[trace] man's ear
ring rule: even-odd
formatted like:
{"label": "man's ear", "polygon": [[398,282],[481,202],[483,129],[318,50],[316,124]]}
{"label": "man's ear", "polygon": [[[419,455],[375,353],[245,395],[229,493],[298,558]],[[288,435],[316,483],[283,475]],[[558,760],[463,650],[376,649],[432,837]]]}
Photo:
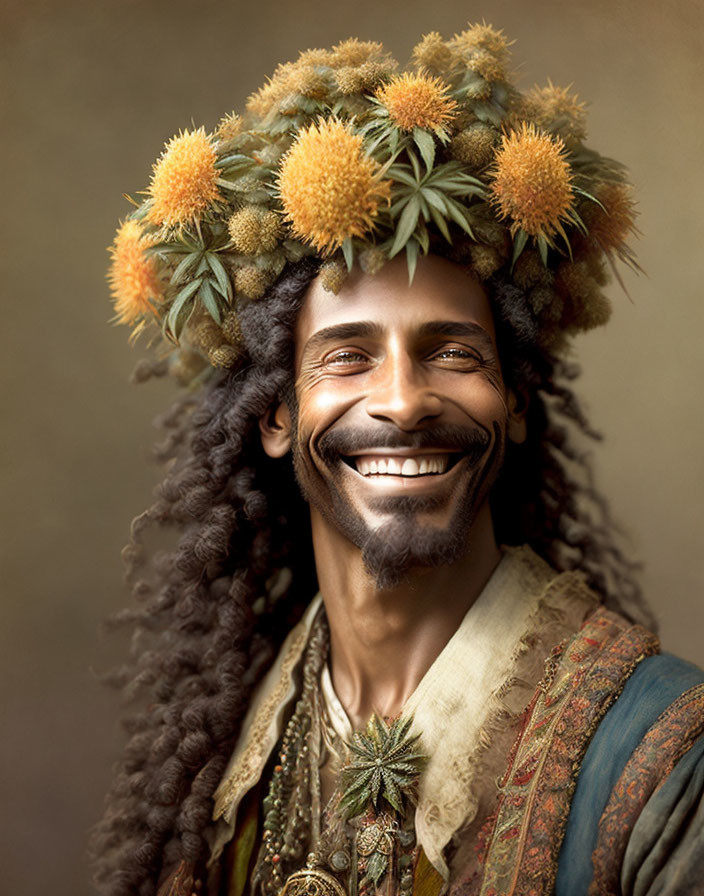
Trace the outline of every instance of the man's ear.
{"label": "man's ear", "polygon": [[266,454],[273,458],[279,458],[285,456],[291,448],[291,428],[292,424],[290,412],[288,406],[285,402],[281,402],[276,405],[272,405],[259,420],[260,436],[262,445]]}
{"label": "man's ear", "polygon": [[522,444],[527,439],[527,424],[526,419],[529,402],[528,394],[522,390],[514,391],[512,388],[508,393],[508,399],[507,403],[508,409],[507,432],[508,439],[515,444]]}

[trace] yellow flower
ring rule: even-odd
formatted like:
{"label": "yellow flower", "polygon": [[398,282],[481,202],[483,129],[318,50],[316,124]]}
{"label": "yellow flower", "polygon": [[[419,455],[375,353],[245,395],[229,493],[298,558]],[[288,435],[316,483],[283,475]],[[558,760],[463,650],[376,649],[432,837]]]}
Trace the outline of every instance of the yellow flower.
{"label": "yellow flower", "polygon": [[361,41],[356,38],[350,38],[339,43],[332,48],[329,59],[329,64],[334,68],[349,66],[358,66],[370,61],[382,61],[385,56],[383,46],[380,42],[366,41]]}
{"label": "yellow flower", "polygon": [[270,284],[271,278],[268,272],[259,268],[254,265],[249,265],[236,270],[234,276],[235,289],[237,293],[248,299],[255,300],[261,298]]}
{"label": "yellow flower", "polygon": [[561,223],[568,219],[573,206],[573,198],[570,167],[564,155],[564,145],[562,140],[538,132],[534,126],[523,123],[521,130],[502,136],[501,146],[496,155],[491,191],[501,218],[512,218],[510,229],[513,236],[519,228],[534,237],[541,237],[551,242],[555,234],[565,234]]}
{"label": "yellow flower", "polygon": [[338,259],[333,259],[324,263],[321,267],[319,272],[320,282],[325,290],[337,295],[346,281],[348,274],[347,268],[344,262]]}
{"label": "yellow flower", "polygon": [[325,256],[341,246],[348,237],[360,236],[371,230],[380,204],[390,199],[390,182],[379,180],[380,166],[363,152],[362,138],[354,134],[338,119],[321,120],[300,131],[295,142],[283,161],[278,180],[279,192],[286,216],[296,237],[311,244]]}
{"label": "yellow flower", "polygon": [[624,249],[627,238],[636,231],[635,225],[636,211],[631,188],[625,183],[604,182],[595,192],[595,197],[603,208],[595,203],[589,203],[584,212],[583,219],[591,238],[605,251]]}
{"label": "yellow flower", "polygon": [[482,49],[478,49],[469,55],[467,62],[468,68],[475,72],[485,80],[490,83],[506,80],[507,76],[505,63],[501,58],[487,50]]}
{"label": "yellow flower", "polygon": [[159,277],[155,260],[143,251],[150,245],[150,240],[144,234],[140,225],[135,220],[127,220],[118,229],[113,244],[110,248],[111,262],[108,273],[108,278],[114,303],[117,323],[131,324],[140,317],[154,310],[153,304],[161,301],[163,297],[162,285]]}
{"label": "yellow flower", "polygon": [[257,206],[246,206],[233,214],[228,221],[228,230],[236,251],[246,255],[257,255],[272,251],[277,245],[280,233],[280,218],[276,213]]}
{"label": "yellow flower", "polygon": [[447,125],[456,115],[457,103],[447,96],[448,86],[439,79],[421,74],[406,73],[395,77],[377,91],[377,97],[386,108],[390,118],[401,130],[411,131],[416,127],[433,130],[439,135],[447,134]]}
{"label": "yellow flower", "polygon": [[325,66],[330,64],[331,51],[319,48],[311,48],[300,53],[299,56],[298,63],[306,65]]}
{"label": "yellow flower", "polygon": [[254,115],[265,118],[274,110],[286,114],[295,114],[300,109],[300,97],[324,99],[329,91],[328,80],[315,64],[306,61],[303,53],[297,61],[280,64],[266,83],[247,99],[247,110]]}
{"label": "yellow flower", "polygon": [[241,116],[234,112],[222,117],[218,124],[216,131],[216,135],[219,140],[225,142],[233,139],[241,133],[243,124]]}
{"label": "yellow flower", "polygon": [[470,255],[473,269],[480,279],[488,279],[501,267],[503,260],[500,254],[496,249],[478,244],[474,244],[470,246]]}
{"label": "yellow flower", "polygon": [[347,66],[339,69],[336,73],[336,82],[341,94],[348,95],[370,91],[377,87],[389,73],[389,67],[380,62],[368,62],[358,66]]}
{"label": "yellow flower", "polygon": [[496,131],[481,122],[476,122],[460,132],[452,139],[450,146],[450,153],[451,157],[477,170],[482,169],[491,162],[494,156],[494,148],[497,135]]}
{"label": "yellow flower", "polygon": [[584,104],[567,88],[557,87],[548,80],[548,85],[542,88],[534,87],[527,95],[526,99],[529,116],[538,126],[546,129],[555,127],[561,136],[567,139],[571,138],[582,140],[586,137],[586,110]]}
{"label": "yellow flower", "polygon": [[216,155],[211,142],[202,127],[193,131],[184,131],[170,140],[154,166],[149,192],[152,202],[148,217],[153,224],[180,227],[199,218],[206,208],[220,198],[216,182],[218,173],[215,167]]}
{"label": "yellow flower", "polygon": [[482,22],[470,26],[450,41],[450,46],[460,52],[471,53],[477,50],[483,50],[501,59],[508,58],[510,43],[501,30],[496,29]]}
{"label": "yellow flower", "polygon": [[253,115],[258,117],[265,118],[281,101],[288,91],[288,84],[282,81],[271,78],[260,88],[255,92],[249,96],[246,102],[246,109]]}
{"label": "yellow flower", "polygon": [[438,73],[449,70],[457,61],[457,56],[438,32],[431,32],[423,36],[418,44],[412,49],[412,62],[420,68],[429,70],[434,73]]}

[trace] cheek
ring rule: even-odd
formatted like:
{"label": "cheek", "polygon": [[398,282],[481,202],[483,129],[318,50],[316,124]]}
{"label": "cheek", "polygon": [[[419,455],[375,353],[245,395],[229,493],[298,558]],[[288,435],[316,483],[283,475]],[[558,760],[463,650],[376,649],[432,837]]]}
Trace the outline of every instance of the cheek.
{"label": "cheek", "polygon": [[465,381],[461,389],[454,390],[454,401],[462,408],[465,413],[487,428],[491,429],[494,422],[498,422],[503,426],[507,421],[509,412],[507,401],[502,384],[496,382],[494,377],[483,374],[479,374]]}
{"label": "cheek", "polygon": [[321,376],[307,376],[300,377],[296,384],[298,404],[299,436],[305,439],[322,432],[339,419],[356,400],[347,387],[343,378],[328,378]]}

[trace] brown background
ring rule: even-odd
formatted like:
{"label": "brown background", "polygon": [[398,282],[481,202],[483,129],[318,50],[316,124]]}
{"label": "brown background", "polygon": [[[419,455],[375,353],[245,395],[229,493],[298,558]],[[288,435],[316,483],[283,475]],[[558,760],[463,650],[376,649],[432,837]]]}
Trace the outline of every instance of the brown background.
{"label": "brown background", "polygon": [[581,390],[606,441],[596,455],[598,478],[646,567],[642,582],[660,617],[665,647],[703,663],[701,584],[704,578],[702,531],[704,324],[703,138],[704,20],[698,0],[668,2],[596,0],[575,4],[545,0],[341,2],[201,2],[141,0],[0,3],[2,78],[2,338],[3,503],[0,701],[2,705],[0,887],[4,893],[79,896],[90,892],[82,856],[85,832],[97,815],[117,748],[116,701],[101,689],[94,674],[119,653],[114,642],[98,640],[97,623],[124,602],[119,555],[131,517],[144,507],[158,474],[144,461],[153,436],[149,421],[168,401],[170,386],[129,387],[127,378],[138,354],[126,344],[127,331],[107,326],[106,253],[117,219],[129,210],[120,194],[142,189],[164,140],[191,121],[211,128],[222,113],[238,108],[276,64],[306,46],[326,45],[351,35],[383,40],[402,62],[421,33],[435,28],[447,36],[482,16],[517,39],[514,58],[524,86],[545,78],[574,87],[591,104],[590,139],[597,148],[629,163],[639,194],[643,235],[637,247],[648,277],[625,276],[634,303],[613,287],[616,310],[610,327],[582,339],[577,352],[586,369]]}

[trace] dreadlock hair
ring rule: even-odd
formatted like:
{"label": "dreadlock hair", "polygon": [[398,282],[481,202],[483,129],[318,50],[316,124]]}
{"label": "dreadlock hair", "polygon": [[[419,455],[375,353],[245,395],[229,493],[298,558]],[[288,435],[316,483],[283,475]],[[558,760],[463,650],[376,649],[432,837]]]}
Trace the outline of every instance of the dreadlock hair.
{"label": "dreadlock hair", "polygon": [[[180,865],[192,877],[198,874],[208,853],[204,833],[211,819],[212,797],[234,748],[253,690],[273,661],[281,642],[316,589],[308,514],[296,486],[290,461],[268,459],[260,445],[258,420],[274,402],[292,394],[294,324],[306,290],[320,263],[308,259],[288,267],[265,298],[242,309],[241,326],[250,361],[243,369],[220,373],[202,393],[183,395],[160,421],[167,437],[155,452],[168,471],[152,505],[132,522],[130,542],[124,552],[127,575],[137,606],[116,616],[116,623],[133,627],[132,662],[109,677],[137,706],[124,722],[129,741],[91,844],[99,890],[107,896],[153,896],[163,875]],[[504,467],[491,498],[498,541],[507,544],[527,543],[558,570],[579,568],[606,602],[633,619],[653,623],[634,577],[634,567],[619,550],[606,503],[593,486],[588,455],[574,448],[574,437],[599,438],[590,428],[569,385],[579,372],[536,346],[535,323],[525,315],[526,301],[517,289],[496,278],[487,285],[494,302],[504,377],[511,387],[529,396],[527,442],[508,447]],[[180,533],[176,549],[149,554],[147,539],[162,526]],[[164,363],[138,368],[138,380],[165,373]]]}

